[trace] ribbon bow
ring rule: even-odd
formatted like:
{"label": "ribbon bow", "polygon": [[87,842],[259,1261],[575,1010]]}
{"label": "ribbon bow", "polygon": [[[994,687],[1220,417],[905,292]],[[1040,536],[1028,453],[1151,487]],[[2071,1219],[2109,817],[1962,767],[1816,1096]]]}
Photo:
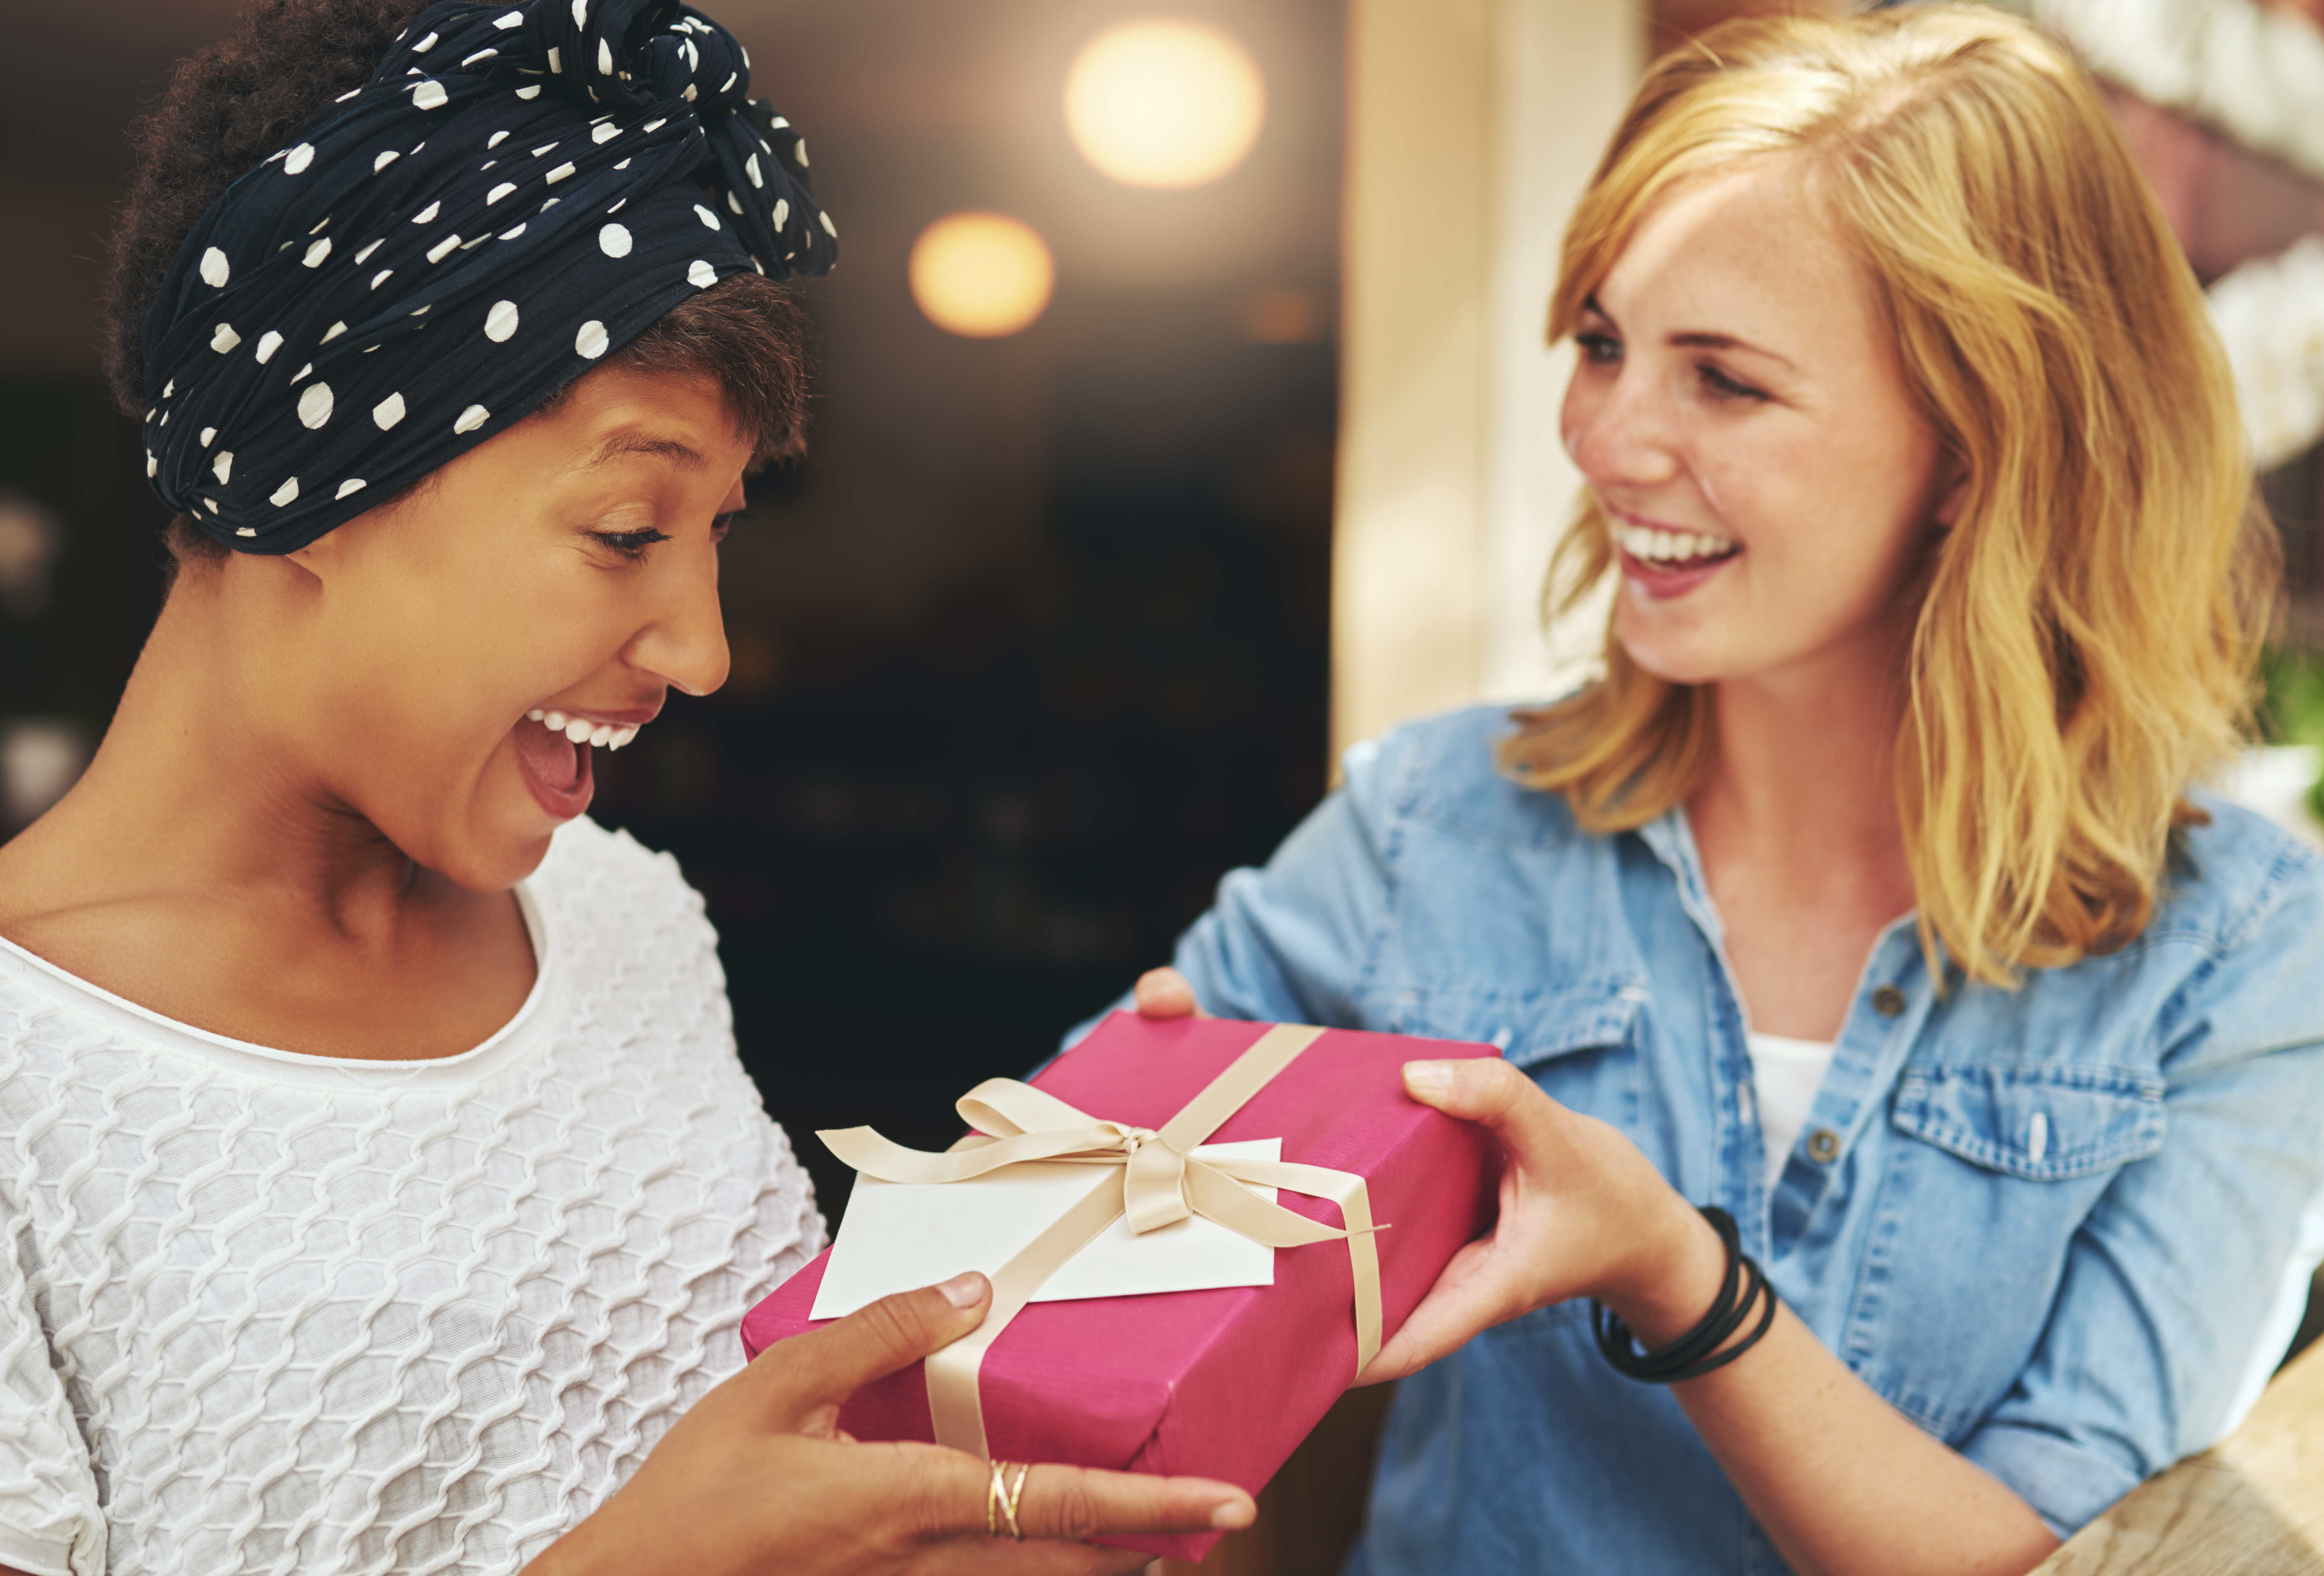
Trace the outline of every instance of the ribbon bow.
{"label": "ribbon bow", "polygon": [[[988,1455],[976,1381],[985,1351],[1052,1275],[1122,1216],[1139,1235],[1197,1214],[1272,1249],[1343,1240],[1350,1251],[1360,1372],[1379,1349],[1382,1322],[1378,1261],[1366,1184],[1356,1174],[1300,1163],[1195,1156],[1193,1151],[1324,1032],[1310,1026],[1275,1025],[1158,1130],[1092,1116],[1043,1091],[1012,1079],[988,1079],[957,1101],[955,1110],[977,1131],[944,1154],[909,1149],[865,1127],[817,1133],[835,1156],[861,1173],[889,1182],[921,1184],[969,1183],[1008,1166],[1039,1160],[1120,1168],[1120,1178],[1102,1177],[1079,1202],[992,1276],[993,1306],[980,1328],[927,1359],[930,1406],[937,1442]],[[1335,1201],[1346,1229],[1327,1227],[1258,1196],[1250,1185],[1279,1187]]]}

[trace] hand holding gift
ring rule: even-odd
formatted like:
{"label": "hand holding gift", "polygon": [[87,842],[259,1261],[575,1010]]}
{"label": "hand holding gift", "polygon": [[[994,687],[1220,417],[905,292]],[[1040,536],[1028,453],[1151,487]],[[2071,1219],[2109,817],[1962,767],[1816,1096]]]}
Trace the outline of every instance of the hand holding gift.
{"label": "hand holding gift", "polygon": [[[834,1253],[810,1266],[745,1319],[744,1340],[754,1350],[815,1328],[818,1314],[843,1312],[881,1283],[863,1276],[866,1258],[893,1274],[974,1267],[992,1275],[1007,1294],[976,1335],[862,1391],[844,1411],[844,1426],[860,1438],[945,1440],[1004,1458],[1218,1478],[1253,1489],[1263,1484],[1411,1311],[1448,1259],[1487,1223],[1499,1152],[1489,1132],[1417,1105],[1402,1089],[1397,1069],[1413,1057],[1493,1058],[1492,1048],[1342,1030],[1206,1019],[1164,1023],[1118,1013],[1031,1082],[982,1084],[960,1107],[978,1133],[944,1156],[903,1151],[861,1129],[825,1138],[865,1173]],[[1218,1535],[1102,1538],[1151,1553],[1198,1558]],[[1257,1264],[1224,1273],[1195,1240],[1208,1230],[1231,1251],[1256,1243]],[[935,1212],[899,1221],[899,1198]]]}
{"label": "hand holding gift", "polygon": [[[1434,1286],[1361,1375],[1364,1384],[1397,1379],[1443,1357],[1481,1332],[1543,1307],[1584,1295],[1600,1299],[1649,1341],[1684,1330],[1714,1294],[1724,1258],[1716,1232],[1615,1127],[1556,1103],[1524,1074],[1502,1060],[1408,1062],[1401,1070],[1405,1090],[1415,1101],[1491,1131],[1508,1158],[1500,1176],[1494,1229],[1454,1254]],[[1134,996],[1139,1016],[1158,1021],[1205,1018],[1190,984],[1176,969],[1162,966],[1139,977]]]}
{"label": "hand holding gift", "polygon": [[[987,1462],[962,1452],[920,1443],[860,1444],[838,1427],[839,1410],[852,1392],[976,1328],[990,1305],[990,1287],[980,1276],[967,1276],[881,1301],[769,1353],[714,1390],[684,1415],[629,1481],[604,1507],[527,1568],[531,1576],[682,1571],[691,1576],[773,1571],[826,1576],[950,1571],[1037,1576],[1094,1576],[1137,1568],[1143,1558],[1088,1545],[1090,1537],[1249,1525],[1254,1511],[1250,1498],[1230,1485],[1049,1466],[1011,1471],[997,1503]],[[1005,1507],[1026,1541],[995,1540],[987,1525]]]}

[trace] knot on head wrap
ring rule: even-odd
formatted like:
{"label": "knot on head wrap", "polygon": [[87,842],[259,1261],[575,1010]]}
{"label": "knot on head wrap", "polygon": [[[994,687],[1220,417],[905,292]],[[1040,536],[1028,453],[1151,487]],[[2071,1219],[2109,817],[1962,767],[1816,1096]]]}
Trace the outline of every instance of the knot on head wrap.
{"label": "knot on head wrap", "polygon": [[226,190],[182,242],[143,324],[148,475],[162,501],[234,548],[291,552],[520,419],[683,299],[746,269],[777,279],[826,272],[836,256],[836,228],[814,201],[803,139],[749,90],[747,52],[724,28],[675,0],[448,0],[426,11],[398,39],[370,79]]}

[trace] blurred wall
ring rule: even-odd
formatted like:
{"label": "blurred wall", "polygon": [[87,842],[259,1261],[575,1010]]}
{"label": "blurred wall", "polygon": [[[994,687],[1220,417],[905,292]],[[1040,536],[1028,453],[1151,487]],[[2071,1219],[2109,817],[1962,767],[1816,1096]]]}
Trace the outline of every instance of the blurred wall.
{"label": "blurred wall", "polygon": [[1599,621],[1581,614],[1544,637],[1538,594],[1549,554],[1572,512],[1580,483],[1557,438],[1557,413],[1572,350],[1545,344],[1544,322],[1563,226],[1635,84],[1646,55],[1646,27],[1627,0],[1353,0],[1351,37],[1343,373],[1333,588],[1332,733],[1338,749],[1407,717],[1477,699],[1544,697],[1588,669]]}

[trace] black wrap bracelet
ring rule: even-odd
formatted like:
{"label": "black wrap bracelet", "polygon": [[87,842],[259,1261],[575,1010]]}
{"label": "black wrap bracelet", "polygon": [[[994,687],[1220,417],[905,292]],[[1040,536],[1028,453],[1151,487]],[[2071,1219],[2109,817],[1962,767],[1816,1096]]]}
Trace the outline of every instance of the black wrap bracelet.
{"label": "black wrap bracelet", "polygon": [[[1726,1251],[1726,1268],[1718,1299],[1700,1323],[1673,1343],[1652,1352],[1640,1350],[1629,1327],[1601,1303],[1591,1300],[1592,1325],[1599,1349],[1611,1366],[1628,1378],[1647,1383],[1670,1384],[1695,1378],[1732,1362],[1764,1337],[1775,1320],[1778,1301],[1756,1262],[1741,1251],[1739,1230],[1729,1213],[1716,1206],[1700,1206],[1700,1212],[1717,1230]],[[1739,1341],[1721,1351],[1720,1348],[1748,1318],[1756,1303],[1764,1306],[1756,1324]]]}

